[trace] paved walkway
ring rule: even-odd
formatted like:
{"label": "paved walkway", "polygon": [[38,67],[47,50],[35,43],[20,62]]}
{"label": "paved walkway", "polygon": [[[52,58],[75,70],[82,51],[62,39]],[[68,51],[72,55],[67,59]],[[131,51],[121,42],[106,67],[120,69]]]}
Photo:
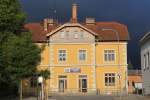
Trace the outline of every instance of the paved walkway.
{"label": "paved walkway", "polygon": [[52,97],[48,100],[114,100],[113,97],[109,96],[61,96],[57,97]]}
{"label": "paved walkway", "polygon": [[[129,95],[127,96],[121,96],[123,97],[115,96],[55,96],[49,97],[49,100],[150,100],[150,97],[148,97],[137,95]],[[30,97],[31,98],[22,99],[25,100],[38,100],[36,98]]]}
{"label": "paved walkway", "polygon": [[139,95],[127,95],[129,96],[116,97],[114,97],[114,100],[150,100],[150,97],[143,96]]}

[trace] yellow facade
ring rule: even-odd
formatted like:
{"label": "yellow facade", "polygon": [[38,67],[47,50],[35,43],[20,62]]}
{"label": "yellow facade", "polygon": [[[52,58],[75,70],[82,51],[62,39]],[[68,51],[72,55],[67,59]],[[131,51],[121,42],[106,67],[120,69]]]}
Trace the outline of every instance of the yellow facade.
{"label": "yellow facade", "polygon": [[[51,78],[48,81],[48,87],[49,87],[48,91],[51,93],[60,93],[64,94],[69,93],[82,93],[79,89],[79,76],[82,75],[87,75],[87,92],[85,93],[98,93],[105,94],[120,93],[120,91],[124,92],[124,94],[127,90],[126,79],[127,81],[126,71],[127,73],[127,43],[125,42],[101,42],[96,44],[94,43],[63,43],[65,44],[57,43],[53,43],[49,45],[47,44],[42,54],[42,60],[41,64],[38,68],[42,69],[46,69],[50,70],[51,74]],[[105,73],[115,73],[115,85],[113,86],[105,86]],[[104,50],[114,50],[115,52],[115,60],[112,62],[106,62],[104,59]],[[67,86],[63,92],[59,92],[59,76],[66,76],[67,83]],[[59,62],[58,59],[58,49],[62,49],[67,51],[67,58],[65,62]],[[81,50],[86,50],[86,56],[87,56],[85,61],[79,61],[78,56],[78,51]],[[65,68],[79,68],[81,72],[64,72]],[[118,76],[120,72],[121,77],[119,80]],[[118,63],[118,58],[120,59]]]}

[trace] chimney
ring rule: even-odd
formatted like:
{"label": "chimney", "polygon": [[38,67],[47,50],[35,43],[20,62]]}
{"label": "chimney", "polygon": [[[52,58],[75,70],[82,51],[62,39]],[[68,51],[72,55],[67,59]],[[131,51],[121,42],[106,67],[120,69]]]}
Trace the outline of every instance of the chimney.
{"label": "chimney", "polygon": [[77,4],[73,4],[72,7],[72,15],[71,22],[73,23],[77,23]]}
{"label": "chimney", "polygon": [[48,19],[45,18],[44,21],[44,31],[47,31],[48,25]]}
{"label": "chimney", "polygon": [[86,24],[89,25],[94,25],[95,23],[95,19],[93,18],[86,18]]}
{"label": "chimney", "polygon": [[54,19],[50,18],[45,18],[44,21],[44,31],[47,31],[49,26],[56,24],[55,23]]}
{"label": "chimney", "polygon": [[54,25],[54,19],[50,18],[48,18],[47,21],[48,25]]}

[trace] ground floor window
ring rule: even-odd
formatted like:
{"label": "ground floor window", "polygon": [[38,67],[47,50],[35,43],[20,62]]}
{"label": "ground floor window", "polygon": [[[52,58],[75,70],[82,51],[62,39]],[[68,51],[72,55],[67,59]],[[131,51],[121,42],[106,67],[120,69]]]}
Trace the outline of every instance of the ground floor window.
{"label": "ground floor window", "polygon": [[79,92],[87,92],[87,75],[79,75]]}
{"label": "ground floor window", "polygon": [[115,86],[115,73],[105,73],[105,86]]}
{"label": "ground floor window", "polygon": [[59,84],[58,88],[59,86],[59,92],[65,92],[65,91],[67,88],[67,76],[59,76],[58,82]]}

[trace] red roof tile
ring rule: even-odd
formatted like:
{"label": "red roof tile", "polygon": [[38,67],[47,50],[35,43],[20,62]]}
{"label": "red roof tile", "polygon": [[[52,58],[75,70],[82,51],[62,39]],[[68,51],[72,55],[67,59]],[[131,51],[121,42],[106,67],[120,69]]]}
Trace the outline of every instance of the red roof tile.
{"label": "red roof tile", "polygon": [[44,27],[43,26],[41,23],[30,23],[28,24],[27,24],[23,27],[26,29],[32,32],[32,38],[33,42],[45,42],[47,40],[46,35],[49,31],[50,32],[58,27],[58,26],[53,25],[49,26],[47,31],[44,31]]}
{"label": "red roof tile", "polygon": [[126,26],[122,24],[114,22],[97,22],[93,25],[85,25],[84,23],[84,26],[90,29],[99,35],[100,39],[100,40],[105,41],[109,41],[116,40],[120,39],[118,40],[129,40],[129,35],[128,30]]}
{"label": "red roof tile", "polygon": [[[113,22],[96,22],[95,24],[91,25],[81,24],[85,27],[89,29],[98,34],[99,37],[101,41],[117,41],[118,39],[117,35],[119,36],[119,40],[122,41],[130,40],[129,39],[129,34],[127,28],[128,27],[124,25],[119,23]],[[32,36],[33,41],[36,42],[42,42],[46,41],[47,37],[46,39],[46,34],[52,31],[61,25],[52,25],[48,26],[48,30],[46,31],[44,31],[43,24],[37,23],[30,23],[28,24],[27,24],[23,27],[26,27],[24,28],[32,32],[33,35]],[[106,30],[103,30],[104,29]]]}

